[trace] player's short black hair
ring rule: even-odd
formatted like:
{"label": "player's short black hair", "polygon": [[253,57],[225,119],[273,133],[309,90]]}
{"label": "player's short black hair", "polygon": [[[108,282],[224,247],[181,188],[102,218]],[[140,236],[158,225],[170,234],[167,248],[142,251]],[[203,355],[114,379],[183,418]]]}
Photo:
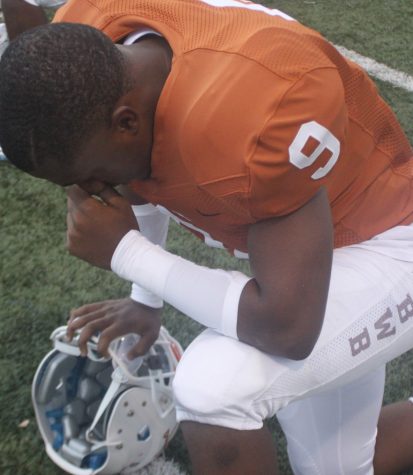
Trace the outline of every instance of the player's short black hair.
{"label": "player's short black hair", "polygon": [[111,113],[117,101],[125,92],[127,86],[125,79],[126,75],[124,62],[120,53],[110,39],[97,29],[85,25],[69,23],[57,23],[38,27],[24,33],[11,42],[0,61],[0,143],[6,156],[14,165],[29,173],[46,160],[52,159],[59,162],[59,167],[65,168],[70,165],[84,142],[102,125],[109,124]]}

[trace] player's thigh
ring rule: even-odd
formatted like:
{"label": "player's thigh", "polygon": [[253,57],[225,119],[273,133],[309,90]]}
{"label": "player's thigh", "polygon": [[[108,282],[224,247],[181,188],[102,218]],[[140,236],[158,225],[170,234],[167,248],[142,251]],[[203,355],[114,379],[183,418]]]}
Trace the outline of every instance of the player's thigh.
{"label": "player's thigh", "polygon": [[[218,334],[210,329],[204,332],[189,346],[178,367],[174,382],[178,418],[239,429],[257,429],[262,427],[262,420],[271,416],[292,401],[341,386],[379,367],[413,346],[413,266],[364,250],[349,248],[335,252],[327,307],[322,331],[314,349],[309,357],[301,362],[271,356],[238,341]],[[307,317],[311,319],[311,308]]]}
{"label": "player's thigh", "polygon": [[296,475],[372,475],[375,443],[377,431],[377,424],[382,402],[386,369],[382,367],[348,384],[299,401],[294,402],[277,414],[280,423],[287,439],[289,456],[291,465]]}
{"label": "player's thigh", "polygon": [[311,354],[307,359],[304,370],[312,369],[314,376],[319,381],[309,392],[344,384],[379,367],[413,347],[413,264],[400,261],[362,249],[354,248],[344,248],[334,252],[331,280],[324,321],[320,336]]}

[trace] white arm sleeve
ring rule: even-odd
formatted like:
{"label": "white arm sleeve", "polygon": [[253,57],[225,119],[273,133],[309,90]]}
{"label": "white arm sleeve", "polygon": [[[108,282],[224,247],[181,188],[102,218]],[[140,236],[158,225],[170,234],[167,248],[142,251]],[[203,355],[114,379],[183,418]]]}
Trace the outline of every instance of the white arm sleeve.
{"label": "white arm sleeve", "polygon": [[[168,232],[169,220],[169,216],[162,213],[152,204],[131,206],[138,223],[141,234],[153,243],[165,247]],[[163,304],[163,299],[159,296],[137,284],[133,281],[130,298],[138,302],[154,308],[162,308]]]}
{"label": "white arm sleeve", "polygon": [[112,270],[121,277],[136,283],[157,295],[190,317],[202,324],[232,338],[237,338],[237,324],[239,300],[243,289],[250,278],[238,271],[227,271],[200,266],[170,253],[149,241],[139,231],[131,230],[122,239],[115,250],[111,263]]}

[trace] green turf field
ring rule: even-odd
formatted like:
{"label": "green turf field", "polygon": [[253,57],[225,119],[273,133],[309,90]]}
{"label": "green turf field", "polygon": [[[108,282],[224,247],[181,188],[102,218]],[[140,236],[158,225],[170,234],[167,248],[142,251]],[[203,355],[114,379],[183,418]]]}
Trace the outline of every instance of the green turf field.
{"label": "green turf field", "polygon": [[[0,339],[0,429],[0,475],[53,475],[63,473],[48,460],[34,422],[30,398],[30,387],[33,374],[40,360],[50,348],[48,336],[55,327],[65,323],[70,309],[87,302],[128,295],[129,285],[107,272],[94,269],[67,254],[65,250],[65,198],[63,190],[24,175],[5,163],[0,161],[1,236],[0,243],[1,272]],[[411,30],[413,14],[413,2],[409,0],[281,0],[267,3],[282,10],[325,34],[332,42],[354,50],[398,70],[413,75],[413,48]],[[216,267],[248,269],[222,252],[208,249],[182,230],[172,226],[167,247],[172,251],[197,262]],[[409,397],[413,387],[413,354],[409,353],[389,365],[385,401],[390,402]],[[391,104],[413,142],[413,94],[384,82],[378,82],[381,92]],[[164,321],[169,330],[186,346],[200,330],[200,326],[167,306]],[[176,460],[190,473],[187,455],[179,433],[167,450],[167,456]],[[271,422],[278,445],[282,475],[290,474],[283,441],[275,422]],[[30,420],[28,427],[22,430],[17,424],[26,419]]]}

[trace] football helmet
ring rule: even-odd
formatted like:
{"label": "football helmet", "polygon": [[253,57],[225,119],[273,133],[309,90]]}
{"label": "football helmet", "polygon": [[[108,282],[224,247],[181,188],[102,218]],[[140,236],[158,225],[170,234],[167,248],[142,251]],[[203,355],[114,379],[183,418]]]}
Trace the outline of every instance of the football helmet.
{"label": "football helmet", "polygon": [[78,345],[79,333],[69,342],[66,336],[67,326],[56,328],[51,337],[54,347],[41,362],[35,374],[32,386],[32,397],[37,423],[49,457],[62,469],[74,475],[104,475],[132,473],[150,463],[163,449],[176,432],[177,426],[172,391],[172,382],[178,362],[183,352],[180,344],[162,327],[158,338],[146,355],[130,362],[125,356],[128,350],[136,341],[137,335],[129,335],[114,342],[109,348],[110,358],[101,357],[97,351],[97,337],[88,341],[88,356],[82,357]]}

